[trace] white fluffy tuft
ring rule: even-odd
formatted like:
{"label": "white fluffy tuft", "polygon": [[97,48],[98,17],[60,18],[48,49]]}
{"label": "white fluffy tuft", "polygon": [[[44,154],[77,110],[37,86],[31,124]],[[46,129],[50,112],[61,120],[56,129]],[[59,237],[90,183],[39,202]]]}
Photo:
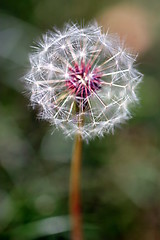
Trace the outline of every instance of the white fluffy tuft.
{"label": "white fluffy tuft", "polygon": [[[102,136],[106,133],[113,132],[116,125],[120,124],[131,117],[129,110],[129,104],[139,101],[136,95],[136,87],[141,82],[142,74],[137,71],[134,66],[136,58],[125,49],[116,35],[104,34],[101,32],[101,28],[96,25],[92,25],[82,28],[75,24],[71,25],[67,24],[62,32],[58,30],[54,32],[51,31],[45,34],[35,48],[35,52],[30,55],[30,59],[31,69],[25,77],[25,81],[29,90],[31,103],[33,107],[37,105],[40,107],[40,118],[48,120],[52,124],[61,129],[68,136],[73,136],[76,132],[81,132],[82,137],[87,140],[96,136]],[[101,86],[97,91],[93,91],[84,100],[79,97],[78,101],[76,95],[67,89],[66,84],[66,78],[68,78],[68,69],[76,64],[81,64],[82,58],[85,63],[92,62],[89,77],[92,77],[93,72],[97,67],[101,72]],[[80,104],[79,111],[75,111],[75,105]],[[78,123],[82,118],[84,118],[83,125]],[[86,102],[88,107],[81,107],[82,104],[86,106]]]}

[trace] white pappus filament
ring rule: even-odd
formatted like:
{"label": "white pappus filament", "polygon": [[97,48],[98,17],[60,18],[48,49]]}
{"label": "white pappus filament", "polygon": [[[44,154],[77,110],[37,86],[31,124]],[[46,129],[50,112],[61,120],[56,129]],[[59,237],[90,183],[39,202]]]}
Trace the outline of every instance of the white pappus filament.
{"label": "white pappus filament", "polygon": [[30,60],[31,68],[25,77],[25,81],[30,94],[31,105],[34,106],[38,105],[40,110],[39,117],[48,121],[57,127],[62,129],[67,136],[72,136],[78,132],[82,135],[82,138],[87,140],[96,136],[101,136],[105,133],[113,132],[116,125],[121,123],[131,117],[129,110],[130,104],[138,101],[136,94],[136,88],[142,79],[142,74],[135,69],[134,65],[136,57],[127,51],[119,39],[117,35],[113,35],[102,33],[101,28],[94,24],[82,28],[76,24],[66,24],[63,31],[58,30],[47,32],[35,48],[35,52],[30,55]]}

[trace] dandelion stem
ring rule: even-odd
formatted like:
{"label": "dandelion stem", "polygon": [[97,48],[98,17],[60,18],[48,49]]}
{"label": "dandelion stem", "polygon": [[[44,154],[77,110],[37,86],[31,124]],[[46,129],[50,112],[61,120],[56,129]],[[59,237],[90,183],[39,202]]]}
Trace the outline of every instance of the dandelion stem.
{"label": "dandelion stem", "polygon": [[72,228],[71,233],[71,239],[74,240],[81,240],[83,239],[82,234],[82,216],[80,198],[80,172],[81,168],[82,150],[82,138],[80,134],[77,134],[75,137],[75,143],[72,156],[71,170],[70,185],[70,206],[71,224]]}

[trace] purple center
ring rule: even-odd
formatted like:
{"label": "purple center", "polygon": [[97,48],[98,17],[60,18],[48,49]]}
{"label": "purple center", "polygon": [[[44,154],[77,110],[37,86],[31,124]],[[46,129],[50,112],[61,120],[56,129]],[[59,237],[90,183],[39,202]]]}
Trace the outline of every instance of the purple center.
{"label": "purple center", "polygon": [[96,67],[94,70],[91,70],[91,64],[88,62],[85,66],[85,64],[82,60],[80,65],[76,64],[75,63],[74,67],[69,67],[68,70],[68,75],[66,81],[66,87],[70,90],[72,94],[75,94],[76,98],[79,99],[85,99],[93,93],[101,88],[101,83],[100,79],[102,75]]}

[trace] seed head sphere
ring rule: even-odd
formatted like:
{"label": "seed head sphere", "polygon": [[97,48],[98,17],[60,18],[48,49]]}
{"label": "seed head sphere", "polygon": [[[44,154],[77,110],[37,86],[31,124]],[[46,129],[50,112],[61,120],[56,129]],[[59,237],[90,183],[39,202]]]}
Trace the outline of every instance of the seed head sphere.
{"label": "seed head sphere", "polygon": [[130,53],[125,49],[118,36],[106,33],[102,33],[101,28],[94,24],[82,28],[76,24],[66,24],[63,31],[56,30],[47,32],[39,43],[34,47],[35,51],[30,56],[30,63],[31,67],[25,78],[30,95],[31,104],[34,108],[38,104],[40,111],[39,117],[48,121],[52,124],[61,129],[68,136],[74,136],[77,132],[81,134],[82,138],[87,140],[96,136],[101,136],[105,133],[113,132],[115,127],[131,117],[129,110],[130,104],[138,101],[136,94],[137,85],[142,81],[142,74],[138,72],[134,66],[136,57]]}

